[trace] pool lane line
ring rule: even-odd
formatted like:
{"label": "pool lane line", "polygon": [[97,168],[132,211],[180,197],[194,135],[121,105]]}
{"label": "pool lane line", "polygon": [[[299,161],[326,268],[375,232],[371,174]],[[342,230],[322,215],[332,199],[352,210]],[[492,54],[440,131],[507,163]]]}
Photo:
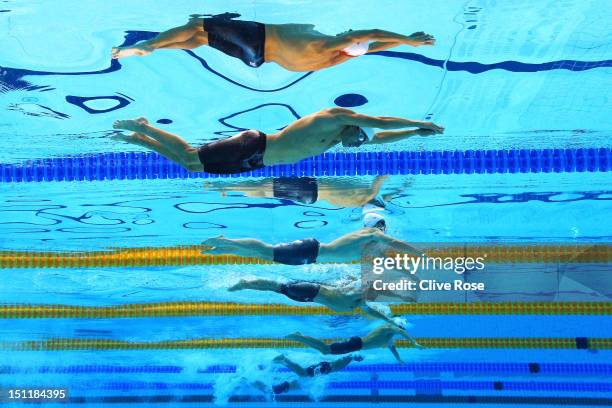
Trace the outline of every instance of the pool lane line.
{"label": "pool lane line", "polygon": [[[0,319],[73,318],[147,318],[201,316],[293,316],[316,315],[354,315],[362,312],[358,311],[340,313],[323,306],[301,306],[281,304],[252,304],[225,302],[165,302],[155,303],[126,304],[107,306],[93,306],[46,304],[8,304],[0,305]],[[473,303],[409,303],[389,305],[393,314],[398,315],[544,315],[550,316],[563,315],[589,315],[607,316],[612,315],[612,302],[504,302],[494,303],[477,302]]]}
{"label": "pool lane line", "polygon": [[23,163],[0,163],[0,182],[88,181],[147,179],[225,178],[240,177],[337,176],[415,174],[491,174],[555,172],[603,172],[612,171],[612,148],[568,148],[562,149],[471,150],[461,151],[412,151],[339,153],[326,153],[291,164],[270,166],[244,173],[229,175],[219,175],[202,172],[189,172],[159,155],[151,152],[114,152],[31,160]]}
{"label": "pool lane line", "polygon": [[[476,404],[492,404],[496,406],[537,405],[553,405],[602,406],[612,406],[612,398],[593,397],[537,396],[500,396],[478,395],[408,395],[404,394],[398,395],[394,394],[388,395],[348,395],[344,394],[336,395],[328,395],[314,400],[308,395],[284,395],[275,396],[275,403],[335,403],[344,404],[348,403],[379,404],[389,403],[396,408],[399,403],[426,404],[436,403],[443,404],[468,404],[472,406]],[[170,395],[132,396],[119,395],[113,396],[89,396],[69,397],[68,401],[61,403],[78,404],[139,404],[184,403],[215,403],[215,398],[213,394],[199,395],[192,394],[183,396]],[[270,404],[269,400],[262,395],[242,395],[229,397],[228,403],[259,403]]]}
{"label": "pool lane line", "polygon": [[[367,390],[376,389],[390,390],[445,391],[455,390],[466,391],[470,390],[489,391],[567,392],[592,392],[596,393],[603,392],[612,392],[612,382],[574,382],[548,381],[476,380],[453,381],[436,379],[423,379],[411,380],[357,380],[331,381],[326,384],[325,388],[329,390],[352,390],[363,389]],[[213,390],[216,383],[208,382],[173,382],[151,381],[114,381],[112,382],[98,382],[94,384],[87,383],[79,386],[71,385],[71,391],[80,390],[89,391],[96,390],[115,391],[152,390]]]}
{"label": "pool lane line", "polygon": [[[282,338],[206,338],[158,341],[155,342],[84,338],[53,338],[46,340],[20,341],[0,341],[0,351],[41,351],[94,350],[171,350],[194,349],[254,349],[307,348],[303,343]],[[612,349],[612,338],[595,338],[579,337],[571,338],[535,337],[489,338],[485,337],[471,338],[462,338],[445,337],[443,338],[416,338],[418,342],[426,348],[437,349],[447,349],[451,348],[464,349],[568,349],[583,350],[607,350]],[[402,348],[413,348],[413,344],[405,340],[397,340],[396,346]],[[345,339],[323,339],[327,342],[340,341]]]}
{"label": "pool lane line", "polygon": [[[187,246],[127,248],[119,248],[106,251],[55,252],[49,251],[0,251],[0,268],[68,268],[178,266],[203,265],[271,265],[273,262],[257,258],[232,255],[222,255],[202,254],[200,245],[191,245]],[[612,245],[596,243],[552,243],[514,244],[471,243],[458,246],[449,242],[447,247],[440,243],[418,243],[419,248],[428,256],[437,258],[456,257],[472,258],[483,257],[486,264],[539,263],[543,264],[572,263],[612,263]],[[359,264],[360,259],[344,263],[351,264]],[[389,257],[395,253],[388,253]]]}
{"label": "pool lane line", "polygon": [[[499,375],[503,376],[514,375],[523,376],[527,374],[536,378],[540,376],[608,376],[612,375],[612,364],[598,363],[534,362],[525,362],[521,363],[502,361],[498,362],[409,362],[403,364],[394,363],[362,364],[351,365],[344,368],[342,372],[367,373],[446,373],[480,375]],[[0,375],[37,374],[131,374],[142,374],[146,373],[161,374],[179,374],[184,372],[184,367],[173,365],[110,365],[89,364],[85,365],[55,366],[21,367],[4,365],[0,367]],[[197,374],[223,374],[236,373],[237,366],[232,364],[217,364],[197,369]],[[290,372],[285,368],[278,368],[283,372]],[[194,369],[190,368],[189,373]]]}

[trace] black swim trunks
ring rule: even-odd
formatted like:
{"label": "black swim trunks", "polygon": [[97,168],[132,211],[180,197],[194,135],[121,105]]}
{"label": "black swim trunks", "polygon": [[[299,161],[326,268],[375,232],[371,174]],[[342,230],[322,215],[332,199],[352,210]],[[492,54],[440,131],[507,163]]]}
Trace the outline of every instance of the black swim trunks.
{"label": "black swim trunks", "polygon": [[332,369],[331,365],[329,362],[325,361],[314,365],[310,366],[306,368],[306,374],[311,377],[313,377],[317,375],[325,375],[331,373]]}
{"label": "black swim trunks", "polygon": [[297,282],[295,283],[282,284],[280,288],[280,292],[291,299],[298,302],[312,302],[319,292],[320,288],[319,284],[307,282]]}
{"label": "black swim trunks", "polygon": [[265,41],[265,25],[261,23],[249,21],[235,20],[224,18],[213,17],[211,18],[205,18],[203,25],[208,37],[208,45],[230,56],[240,59],[247,65],[254,67],[258,67],[264,63]]}
{"label": "black swim trunks", "polygon": [[330,350],[331,354],[345,354],[353,352],[361,349],[363,345],[363,340],[359,337],[355,336],[346,341],[342,342],[338,342],[330,344]]}
{"label": "black swim trunks", "polygon": [[273,257],[274,262],[290,265],[299,265],[308,264],[316,262],[319,250],[320,244],[316,239],[310,238],[294,241],[293,242],[276,245],[273,249]]}
{"label": "black swim trunks", "polygon": [[308,177],[282,177],[273,179],[273,194],[275,198],[281,198],[303,203],[307,204],[311,204],[316,202],[318,198],[318,186],[316,178]]}
{"label": "black swim trunks", "polygon": [[246,130],[231,137],[206,144],[199,148],[198,155],[205,172],[219,174],[230,174],[243,172],[258,169],[264,167],[263,160],[266,147],[266,134],[256,130]]}

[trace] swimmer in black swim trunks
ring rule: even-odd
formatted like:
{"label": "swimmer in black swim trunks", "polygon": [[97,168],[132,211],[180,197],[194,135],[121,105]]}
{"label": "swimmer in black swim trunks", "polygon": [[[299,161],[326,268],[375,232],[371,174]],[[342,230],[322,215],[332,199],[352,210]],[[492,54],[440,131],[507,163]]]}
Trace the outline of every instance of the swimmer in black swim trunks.
{"label": "swimmer in black swim trunks", "polygon": [[294,333],[286,336],[287,339],[297,341],[316,349],[323,354],[334,354],[334,355],[351,353],[355,351],[379,348],[388,348],[400,363],[404,363],[401,358],[395,346],[395,341],[393,337],[400,336],[409,341],[412,346],[419,348],[424,348],[403,329],[397,326],[390,324],[385,324],[378,327],[362,338],[357,336],[351,337],[349,340],[328,344],[321,340],[313,337],[303,335],[299,332]]}
{"label": "swimmer in black swim trunks", "polygon": [[158,49],[192,49],[205,45],[212,47],[229,56],[237,58],[250,67],[258,67],[265,62],[274,62],[291,71],[314,71],[333,66],[358,56],[403,45],[415,46],[434,45],[435,41],[434,37],[423,32],[416,32],[407,36],[377,29],[349,31],[336,35],[327,35],[315,30],[312,24],[266,24],[250,21],[234,20],[240,15],[227,13],[223,15],[201,18],[201,15],[192,15],[190,20],[184,25],[158,34],[155,38],[132,45],[112,48],[112,58],[121,58],[134,55],[141,56],[147,55]]}
{"label": "swimmer in black swim trunks", "polygon": [[[318,363],[307,367],[304,367],[290,359],[284,355],[279,355],[272,361],[284,366],[302,378],[315,377],[322,375],[328,375],[332,373],[340,371],[354,361],[360,362],[364,359],[359,355],[350,355],[330,362],[324,361]],[[253,383],[254,386],[267,394],[271,393],[274,395],[285,393],[291,390],[300,388],[300,384],[297,379],[292,381],[284,381],[269,387],[259,380]]]}
{"label": "swimmer in black swim trunks", "polygon": [[222,236],[207,239],[202,244],[202,253],[215,254],[230,254],[247,257],[254,257],[266,260],[289,265],[296,265],[309,264],[317,262],[348,262],[361,259],[364,252],[371,254],[381,252],[380,257],[389,252],[404,253],[420,257],[422,252],[407,243],[385,234],[386,224],[383,219],[379,223],[342,236],[329,243],[321,243],[312,237],[288,243],[273,245],[252,238],[234,239],[226,238]]}
{"label": "swimmer in black swim trunks", "polygon": [[[151,149],[180,165],[188,171],[204,171],[217,174],[239,173],[272,165],[294,163],[306,158],[321,154],[339,144],[348,147],[358,147],[364,144],[383,144],[396,142],[414,136],[428,136],[443,133],[444,128],[433,123],[393,117],[377,117],[360,114],[344,108],[331,108],[300,118],[278,132],[268,135],[256,130],[246,130],[234,136],[206,144],[199,148],[193,147],[180,137],[154,127],[144,118],[117,121],[112,125],[116,129],[123,129],[135,132],[129,135],[118,133],[113,134],[114,139],[141,146]],[[404,129],[378,132],[374,134],[371,128],[386,129]]]}
{"label": "swimmer in black swim trunks", "polygon": [[[248,280],[244,279],[227,289],[228,291],[251,290],[276,292],[298,302],[309,302],[321,304],[339,313],[350,312],[359,307],[366,315],[376,319],[381,319],[392,324],[397,324],[391,317],[370,306],[367,302],[374,301],[379,297],[383,296],[402,299],[403,301],[412,302],[416,301],[413,297],[404,295],[388,290],[375,290],[370,286],[357,285],[353,284],[341,287],[336,287],[310,282],[299,282],[281,283],[266,279],[258,279]],[[407,275],[408,278],[417,282],[420,280],[414,275]]]}

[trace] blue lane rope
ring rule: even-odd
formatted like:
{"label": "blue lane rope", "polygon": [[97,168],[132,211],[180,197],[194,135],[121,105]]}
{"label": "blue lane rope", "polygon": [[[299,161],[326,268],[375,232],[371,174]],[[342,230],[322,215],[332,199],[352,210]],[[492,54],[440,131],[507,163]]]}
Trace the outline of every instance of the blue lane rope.
{"label": "blue lane rope", "polygon": [[[602,382],[563,382],[543,381],[539,382],[529,381],[462,381],[425,380],[355,381],[334,381],[329,383],[327,388],[337,390],[373,389],[398,390],[411,390],[415,389],[422,393],[426,391],[452,390],[509,391],[582,392],[612,392],[612,383]],[[117,381],[92,385],[88,383],[82,386],[72,388],[88,390],[94,389],[128,391],[139,390],[167,390],[171,389],[184,390],[214,390],[214,383],[177,383],[132,381]]]}
{"label": "blue lane rope", "polygon": [[[549,375],[612,376],[612,364],[555,363],[539,363],[535,362],[527,363],[499,362],[484,363],[460,362],[420,362],[418,363],[394,364],[361,364],[348,366],[342,371],[355,372],[430,372],[446,372],[466,374],[491,374],[510,375],[537,374],[545,376]],[[183,372],[184,367],[173,365],[151,365],[131,366],[109,365],[95,365],[50,366],[28,367],[0,366],[0,375],[25,374],[33,373],[42,374],[88,374],[153,373],[178,374]],[[236,365],[212,365],[196,370],[200,374],[213,374],[236,373]]]}
{"label": "blue lane rope", "polygon": [[[520,396],[510,395],[506,396],[484,395],[428,395],[424,394],[410,395],[360,395],[342,394],[324,396],[315,401],[309,395],[275,395],[275,403],[360,403],[364,404],[383,403],[401,404],[434,403],[451,405],[464,404],[484,404],[491,404],[495,406],[539,405],[552,406],[556,405],[593,406],[612,406],[612,398],[556,396]],[[198,394],[180,395],[168,394],[166,395],[119,395],[97,396],[70,396],[66,402],[70,404],[103,404],[107,405],[144,403],[157,405],[163,403],[170,403],[174,405],[178,403],[215,403],[215,396],[211,394]],[[256,403],[269,405],[269,401],[262,395],[235,395],[228,398],[228,403]]]}
{"label": "blue lane rope", "polygon": [[215,178],[222,177],[276,177],[299,176],[340,176],[400,174],[459,174],[568,172],[604,172],[612,170],[612,148],[578,148],[574,149],[525,149],[515,150],[421,151],[341,153],[327,153],[289,165],[276,165],[240,174],[228,175],[217,175],[201,172],[189,172],[155,153],[147,152],[104,153],[81,156],[41,159],[18,164],[0,164],[1,182],[81,181],[139,179]]}

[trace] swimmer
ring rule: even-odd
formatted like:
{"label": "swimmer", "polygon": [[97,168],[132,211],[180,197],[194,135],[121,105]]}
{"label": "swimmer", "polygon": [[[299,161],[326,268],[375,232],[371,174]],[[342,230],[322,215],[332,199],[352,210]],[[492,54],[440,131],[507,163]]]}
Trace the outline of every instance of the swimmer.
{"label": "swimmer", "polygon": [[315,349],[326,355],[331,354],[336,355],[343,354],[347,354],[355,351],[388,347],[398,362],[404,364],[395,346],[395,337],[400,336],[409,341],[415,347],[420,348],[424,348],[403,329],[395,325],[389,324],[385,324],[376,328],[364,337],[355,336],[345,341],[328,344],[319,339],[303,335],[299,332],[294,333],[286,336],[287,339],[297,341]]}
{"label": "swimmer", "polygon": [[[310,302],[320,304],[340,313],[351,312],[359,307],[366,315],[376,319],[381,319],[392,324],[397,324],[392,318],[370,306],[368,301],[374,301],[380,296],[399,298],[408,302],[415,302],[415,298],[386,290],[375,290],[369,285],[356,287],[352,285],[337,287],[311,282],[298,281],[287,283],[280,283],[276,281],[265,279],[259,279],[249,280],[243,279],[229,288],[228,291],[251,290],[275,292],[283,295],[297,302]],[[411,279],[418,281],[417,277],[410,275]]]}
{"label": "swimmer", "polygon": [[377,213],[368,213],[364,219],[364,228],[347,234],[336,239],[329,243],[321,243],[313,238],[307,238],[287,243],[272,245],[253,238],[232,239],[221,236],[210,238],[202,242],[202,253],[211,254],[229,254],[246,257],[253,257],[288,265],[300,265],[321,262],[336,262],[343,263],[361,259],[364,253],[371,254],[380,253],[380,256],[393,251],[420,257],[423,253],[407,243],[386,234],[386,220]]}
{"label": "swimmer", "polygon": [[325,201],[337,207],[352,208],[360,208],[372,202],[377,202],[379,207],[384,208],[386,202],[409,186],[408,182],[379,197],[382,186],[389,176],[376,176],[373,180],[369,181],[352,177],[282,177],[263,179],[233,180],[229,181],[221,179],[206,182],[204,187],[220,192],[224,197],[229,192],[241,193],[248,197],[259,198],[277,198],[305,204],[313,204],[319,201]]}
{"label": "swimmer", "polygon": [[273,62],[290,71],[314,71],[333,66],[365,54],[384,50],[402,45],[408,45],[416,47],[435,44],[434,37],[423,32],[416,32],[408,36],[378,29],[348,31],[334,36],[324,34],[314,29],[314,24],[263,24],[258,22],[234,20],[239,14],[226,14],[202,18],[202,15],[192,15],[186,24],[158,34],[155,38],[140,42],[134,45],[112,48],[112,58],[116,59],[131,56],[145,56],[159,49],[192,49],[205,45],[212,47],[231,57],[237,58],[250,67],[259,67],[265,62]]}
{"label": "swimmer", "polygon": [[[280,355],[273,359],[273,362],[284,366],[302,378],[311,378],[323,375],[328,375],[332,373],[340,371],[354,361],[360,362],[364,358],[359,355],[353,355],[345,356],[339,359],[330,362],[324,361],[318,363],[307,367],[304,367],[290,359],[284,355]],[[257,381],[253,383],[255,387],[267,394],[271,394],[276,395],[285,393],[291,390],[300,388],[300,384],[298,380],[287,381],[274,385],[270,388],[261,381]]]}
{"label": "swimmer", "polygon": [[[228,174],[239,173],[277,164],[291,164],[312,156],[319,155],[339,144],[348,147],[358,147],[364,144],[384,144],[396,142],[415,136],[429,136],[443,133],[444,128],[433,123],[393,117],[377,117],[360,114],[344,108],[330,108],[300,118],[278,132],[269,135],[257,130],[246,130],[234,136],[206,144],[199,148],[193,147],[180,137],[154,127],[144,118],[116,121],[112,127],[134,132],[132,134],[114,133],[113,139],[137,145],[151,149],[180,165],[188,171]],[[390,130],[374,133],[371,128],[384,129],[403,129],[401,130]]]}

